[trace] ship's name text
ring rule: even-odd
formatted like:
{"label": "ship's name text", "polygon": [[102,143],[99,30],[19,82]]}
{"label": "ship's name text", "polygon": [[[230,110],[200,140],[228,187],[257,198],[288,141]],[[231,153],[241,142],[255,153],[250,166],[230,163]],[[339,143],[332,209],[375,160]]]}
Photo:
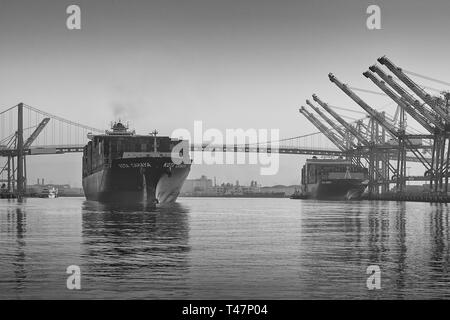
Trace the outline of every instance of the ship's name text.
{"label": "ship's name text", "polygon": [[[120,163],[119,162],[118,167],[123,169],[134,168],[148,168],[152,167],[151,163],[147,162],[136,162],[132,163]],[[182,168],[186,166],[185,164],[178,164],[172,163],[168,162],[170,163],[165,163],[163,164],[163,168]]]}

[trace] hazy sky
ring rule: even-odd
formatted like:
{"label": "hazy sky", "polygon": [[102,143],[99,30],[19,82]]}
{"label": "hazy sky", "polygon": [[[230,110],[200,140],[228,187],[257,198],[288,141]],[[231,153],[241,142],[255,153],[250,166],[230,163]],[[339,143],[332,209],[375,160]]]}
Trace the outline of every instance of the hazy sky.
{"label": "hazy sky", "polygon": [[[0,0],[0,111],[21,101],[69,119],[99,128],[107,128],[111,120],[122,117],[142,134],[157,128],[161,134],[168,135],[177,128],[192,129],[194,120],[202,120],[206,128],[268,128],[279,128],[282,138],[318,131],[298,113],[298,108],[313,92],[331,104],[361,110],[327,79],[327,73],[332,72],[342,81],[361,88],[377,90],[361,73],[379,57],[386,54],[395,62],[406,69],[448,81],[449,23],[450,1],[397,0],[393,1],[247,1],[217,0],[201,1],[16,1]],[[218,177],[219,181],[239,179],[243,182],[257,180],[266,185],[279,183],[292,184],[299,182],[299,170],[306,157],[282,156],[280,173],[275,176],[259,176],[258,166],[197,166],[192,170],[191,178],[204,174]],[[80,185],[81,154],[58,156],[39,156],[29,160],[29,181],[39,176],[55,182],[69,182]],[[81,5],[82,30],[67,30],[66,25],[66,7],[71,4]],[[366,27],[366,7],[377,3],[381,8],[382,30],[369,31]],[[374,107],[386,105],[389,99],[368,94],[360,94]]]}

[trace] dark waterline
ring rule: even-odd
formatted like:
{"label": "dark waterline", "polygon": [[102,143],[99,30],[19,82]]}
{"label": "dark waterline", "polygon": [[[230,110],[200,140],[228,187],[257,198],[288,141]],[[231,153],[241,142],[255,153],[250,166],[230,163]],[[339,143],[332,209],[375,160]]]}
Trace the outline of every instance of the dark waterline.
{"label": "dark waterline", "polygon": [[[27,199],[23,204],[12,200],[0,200],[0,299],[25,298],[69,298],[222,299],[320,299],[324,298],[385,299],[450,298],[449,253],[449,207],[442,204],[396,202],[333,202],[304,200],[274,199],[180,198],[178,204],[169,208],[154,208],[141,206],[104,205],[79,198],[60,198],[56,199]],[[81,290],[74,291],[66,289],[66,267],[77,264],[81,269]],[[379,265],[381,269],[381,290],[369,291],[366,286],[366,268],[370,265]]]}

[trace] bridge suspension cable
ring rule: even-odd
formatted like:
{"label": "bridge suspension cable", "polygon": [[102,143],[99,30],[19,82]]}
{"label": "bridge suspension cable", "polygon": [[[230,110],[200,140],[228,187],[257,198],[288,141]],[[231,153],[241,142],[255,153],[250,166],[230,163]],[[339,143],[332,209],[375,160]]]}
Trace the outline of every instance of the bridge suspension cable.
{"label": "bridge suspension cable", "polygon": [[13,105],[15,106],[10,107],[5,110],[0,112],[0,116],[1,115],[8,112],[9,111],[17,107],[17,105]]}
{"label": "bridge suspension cable", "polygon": [[[20,104],[23,108],[22,117],[23,136],[24,140],[28,139],[29,145],[33,148],[39,148],[44,152],[46,148],[49,153],[56,147],[67,147],[73,150],[77,150],[86,144],[88,133],[103,133],[103,130],[72,121],[50,113],[29,105],[24,103]],[[5,154],[6,143],[11,137],[14,138],[18,128],[18,112],[19,104],[0,111],[0,148]],[[7,149],[11,149],[9,145]]]}
{"label": "bridge suspension cable", "polygon": [[88,126],[68,120],[50,113],[41,110],[26,104],[23,106],[29,109],[42,115],[50,117],[54,119],[68,124],[71,125],[86,129],[86,130],[90,130],[93,132],[103,133],[105,131],[100,129],[99,129]]}

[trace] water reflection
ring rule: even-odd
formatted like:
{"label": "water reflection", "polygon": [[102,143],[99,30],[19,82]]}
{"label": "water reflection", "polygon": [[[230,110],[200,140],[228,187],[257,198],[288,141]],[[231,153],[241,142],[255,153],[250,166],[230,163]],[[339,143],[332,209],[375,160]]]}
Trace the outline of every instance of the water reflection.
{"label": "water reflection", "polygon": [[[371,201],[339,202],[291,201],[284,199],[270,200],[270,206],[260,200],[184,199],[190,208],[179,205],[168,208],[156,208],[143,205],[127,206],[61,198],[52,200],[30,199],[23,203],[0,201],[0,297],[61,298],[146,298],[150,299],[227,297],[246,298],[252,297],[303,298],[450,298],[449,276],[450,249],[449,206],[440,204]],[[72,264],[80,265],[82,272],[82,289],[79,293],[66,290],[66,267]],[[381,290],[368,291],[366,285],[366,267],[374,264],[379,265],[382,271]]]}
{"label": "water reflection", "polygon": [[449,280],[448,272],[449,262],[449,207],[445,204],[432,205],[432,210],[430,214],[429,226],[430,238],[430,251],[429,266],[434,272],[430,274],[430,280],[437,283],[448,285],[448,283],[444,283]]}
{"label": "water reflection", "polygon": [[407,262],[406,226],[406,205],[403,201],[397,204],[397,209],[394,214],[394,222],[393,226],[394,228],[393,232],[394,236],[394,246],[398,248],[396,255],[391,259],[395,262],[393,267],[395,271],[394,274],[396,275],[395,280],[395,285],[398,290],[397,292],[401,292],[406,285],[406,275],[405,271],[408,267]]}
{"label": "water reflection", "polygon": [[[13,246],[13,250],[9,251],[2,255],[3,260],[1,264],[10,262],[14,276],[15,288],[20,289],[27,278],[26,263],[26,252],[25,254],[26,245],[25,236],[27,228],[27,219],[26,210],[14,200],[8,200],[6,207],[2,207],[0,216],[1,238],[4,239],[3,245],[9,244]],[[1,268],[7,270],[11,268]]]}
{"label": "water reflection", "polygon": [[[449,209],[447,205],[438,204],[372,201],[368,202],[343,203],[341,208],[337,209],[330,204],[324,203],[322,212],[318,213],[314,203],[306,203],[302,212],[302,269],[308,271],[304,281],[304,286],[310,290],[310,297],[330,297],[330,292],[336,292],[335,298],[356,297],[402,298],[445,297],[450,296],[450,291],[447,287],[450,280],[448,271],[450,259],[449,236]],[[375,292],[367,290],[365,285],[367,277],[365,272],[368,265],[379,265],[382,271],[382,290]],[[328,207],[329,211],[324,210]]]}
{"label": "water reflection", "polygon": [[132,206],[120,204],[103,204],[98,202],[84,201],[82,209],[82,237],[84,269],[94,282],[104,279],[115,280],[115,285],[121,285],[126,286],[128,291],[138,291],[147,289],[165,281],[165,287],[160,289],[170,290],[167,281],[183,279],[188,270],[189,232],[188,209],[178,204],[163,208],[157,208],[143,204],[139,204]]}
{"label": "water reflection", "polygon": [[25,266],[25,259],[26,261],[25,251],[26,241],[25,243],[26,221],[26,214],[21,207],[17,207],[13,213],[8,214],[13,221],[15,214],[16,220],[16,230],[17,252],[15,256],[16,258],[13,264],[15,267],[16,282],[18,287],[21,287],[23,283],[27,277]]}

